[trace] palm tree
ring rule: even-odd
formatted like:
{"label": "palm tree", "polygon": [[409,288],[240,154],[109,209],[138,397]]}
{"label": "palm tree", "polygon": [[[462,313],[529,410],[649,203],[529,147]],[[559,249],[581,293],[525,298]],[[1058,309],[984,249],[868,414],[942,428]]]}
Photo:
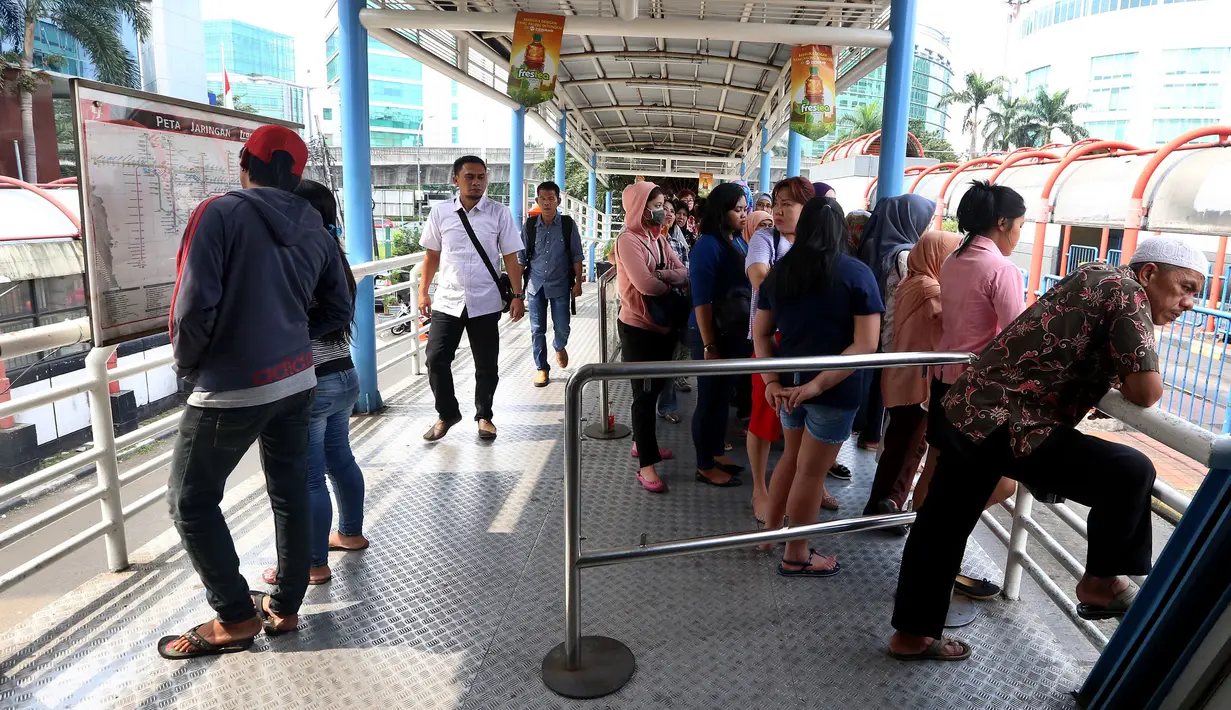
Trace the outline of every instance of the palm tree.
{"label": "palm tree", "polygon": [[1084,127],[1077,124],[1074,119],[1075,113],[1089,107],[1089,103],[1069,103],[1069,89],[1050,93],[1041,87],[1035,97],[1030,101],[1027,111],[1030,120],[1034,125],[1035,144],[1042,145],[1049,143],[1054,131],[1058,130],[1072,141],[1076,141],[1088,137],[1089,133]]}
{"label": "palm tree", "polygon": [[964,88],[960,90],[950,90],[939,99],[938,107],[943,109],[952,104],[965,105],[967,109],[963,121],[963,129],[971,135],[970,153],[972,157],[978,153],[978,143],[980,123],[980,111],[991,99],[1005,94],[1007,81],[1004,77],[986,78],[978,70],[967,73],[964,79]]}
{"label": "palm tree", "polygon": [[882,106],[878,103],[858,105],[852,112],[844,114],[839,120],[839,135],[834,138],[835,144],[852,138],[856,138],[880,130],[882,126]]}
{"label": "palm tree", "polygon": [[[34,41],[36,25],[40,19],[54,25],[75,39],[83,48],[96,69],[97,80],[128,87],[136,87],[140,80],[138,63],[122,44],[120,29],[125,18],[133,26],[139,40],[150,34],[150,17],[147,5],[143,0],[0,0],[0,38],[16,50],[0,58],[0,66],[17,69],[17,78],[13,83],[19,96],[25,173],[30,182],[37,182],[37,158],[34,134],[33,97],[40,79],[40,73],[34,69]],[[59,59],[49,58],[48,64],[57,64]]]}
{"label": "palm tree", "polygon": [[1030,102],[1023,98],[1010,98],[1002,95],[997,97],[997,106],[989,110],[984,126],[983,137],[986,145],[991,144],[1001,151],[1005,151],[1034,143],[1034,126],[1031,121],[1029,112]]}

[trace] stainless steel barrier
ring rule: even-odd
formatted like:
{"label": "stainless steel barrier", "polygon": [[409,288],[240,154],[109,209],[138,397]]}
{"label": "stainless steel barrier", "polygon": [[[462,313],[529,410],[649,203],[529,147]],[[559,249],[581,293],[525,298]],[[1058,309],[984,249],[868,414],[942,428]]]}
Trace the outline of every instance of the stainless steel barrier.
{"label": "stainless steel barrier", "polygon": [[[630,427],[616,422],[610,411],[610,402],[608,380],[603,378],[600,382],[600,420],[586,427],[584,433],[588,438],[604,440],[624,438],[631,434]],[[599,300],[600,362],[606,364],[614,354],[608,346],[608,301],[607,297],[609,285],[616,278],[617,270],[615,263],[598,279]]]}
{"label": "stainless steel barrier", "polygon": [[736,533],[705,538],[686,539],[597,551],[582,555],[580,548],[580,506],[582,393],[586,384],[595,380],[603,382],[605,403],[606,381],[613,380],[686,376],[747,375],[757,373],[924,366],[971,363],[971,353],[903,353],[795,358],[585,364],[574,373],[566,385],[565,418],[564,534],[565,568],[564,594],[565,640],[547,653],[542,663],[542,678],[548,689],[569,698],[597,698],[617,691],[630,679],[635,668],[635,657],[627,645],[608,637],[580,635],[580,569],[634,561],[737,548],[820,535],[880,529],[913,523],[915,516],[913,512],[858,517],[842,520],[789,526],[782,529]]}

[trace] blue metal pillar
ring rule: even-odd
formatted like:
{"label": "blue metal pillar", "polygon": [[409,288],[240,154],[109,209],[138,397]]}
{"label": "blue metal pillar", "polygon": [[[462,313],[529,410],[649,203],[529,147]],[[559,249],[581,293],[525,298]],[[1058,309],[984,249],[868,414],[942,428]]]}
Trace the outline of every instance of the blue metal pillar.
{"label": "blue metal pillar", "polygon": [[[367,34],[359,19],[360,10],[367,6],[365,0],[339,0],[337,13],[339,25],[342,150],[347,157],[342,166],[345,211],[344,216],[347,258],[353,265],[373,260],[373,222],[370,154]],[[360,381],[360,395],[354,410],[359,413],[373,413],[383,408],[377,377],[377,368],[373,277],[369,276],[362,279],[357,285],[353,340],[351,346],[352,356]]]}
{"label": "blue metal pillar", "polygon": [[795,177],[800,175],[800,167],[802,152],[802,136],[791,129],[788,136],[788,149],[786,177]]}
{"label": "blue metal pillar", "polygon": [[526,107],[521,107],[513,112],[511,130],[510,187],[510,204],[515,224],[520,225],[524,223],[526,208],[524,172],[525,119],[526,113]]}
{"label": "blue metal pillar", "polygon": [[[597,201],[596,197],[597,191],[597,155],[591,156],[591,167],[588,177],[588,204],[592,211],[597,207]],[[595,240],[596,236],[597,219],[590,226],[588,237]]]}
{"label": "blue metal pillar", "polygon": [[767,122],[763,122],[761,128],[761,151],[760,164],[759,191],[768,193],[772,191],[771,162],[772,152],[769,142],[769,134]]}
{"label": "blue metal pillar", "polygon": [[913,65],[916,16],[916,0],[891,0],[890,27],[892,39],[887,55],[883,118],[877,187],[877,199],[901,195],[905,166],[908,114]]}
{"label": "blue metal pillar", "polygon": [[565,110],[561,110],[561,115],[559,120],[558,129],[561,139],[556,145],[555,164],[555,181],[563,192],[566,182],[566,163],[567,149],[566,145],[567,135],[567,115]]}

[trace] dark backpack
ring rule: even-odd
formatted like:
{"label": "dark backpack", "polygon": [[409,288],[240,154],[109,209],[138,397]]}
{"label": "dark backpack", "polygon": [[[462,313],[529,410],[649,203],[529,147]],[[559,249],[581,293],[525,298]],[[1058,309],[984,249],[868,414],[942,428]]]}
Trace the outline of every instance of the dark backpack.
{"label": "dark backpack", "polygon": [[[575,223],[568,215],[561,215],[562,232],[567,263],[568,267],[567,274],[568,285],[571,290],[574,285],[576,276],[573,266],[573,258],[571,236],[575,227]],[[528,217],[524,228],[526,259],[526,266],[523,276],[524,285],[528,285],[530,278],[530,266],[534,258],[537,233],[535,229],[539,215]]]}

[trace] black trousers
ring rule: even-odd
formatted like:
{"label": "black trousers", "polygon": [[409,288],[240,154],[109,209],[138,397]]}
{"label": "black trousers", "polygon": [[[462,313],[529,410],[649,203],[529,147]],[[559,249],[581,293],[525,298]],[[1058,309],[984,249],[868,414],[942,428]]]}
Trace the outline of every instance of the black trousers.
{"label": "black trousers", "polygon": [[206,598],[222,623],[237,623],[252,619],[255,611],[228,526],[220,509],[228,477],[248,450],[257,441],[273,516],[276,541],[278,585],[271,594],[271,609],[280,614],[297,614],[308,586],[312,521],[308,488],[309,418],[315,391],[308,390],[265,405],[237,408],[215,408],[185,407],[176,438],[167,492],[170,513],[185,549],[206,590]]}
{"label": "black trousers", "polygon": [[887,412],[889,417],[883,449],[864,514],[877,514],[876,502],[887,498],[893,500],[900,511],[905,503],[922,457],[921,450],[927,427],[927,412],[919,404],[888,408]]}
{"label": "black trousers", "polygon": [[1097,577],[1147,574],[1151,568],[1151,491],[1156,474],[1148,457],[1133,449],[1061,426],[1028,456],[1013,457],[1007,426],[976,445],[945,421],[943,452],[926,498],[904,548],[892,624],[898,631],[933,638],[941,635],[955,577],[959,571],[967,540],[1002,475],[1089,506],[1086,572]]}
{"label": "black trousers", "polygon": [[[715,458],[724,454],[730,409],[736,397],[738,381],[745,381],[751,391],[751,378],[746,376],[697,376],[697,400],[691,424],[698,470],[709,470],[716,466]],[[742,346],[734,341],[725,341],[720,337],[717,343],[720,357],[727,358],[743,357]],[[690,328],[691,353],[694,360],[704,360],[704,343],[698,329]]]}
{"label": "black trousers", "polygon": [[475,396],[476,419],[493,420],[492,404],[499,380],[498,365],[500,343],[498,325],[502,314],[498,312],[470,318],[465,310],[459,318],[434,310],[426,352],[429,384],[433,393],[437,412],[441,419],[451,421],[461,417],[459,404],[456,397],[451,366],[464,332],[468,337],[475,366],[476,387]]}
{"label": "black trousers", "polygon": [[[664,379],[632,379],[631,384],[633,396],[631,411],[631,423],[633,438],[638,450],[640,468],[655,465],[661,461],[656,433],[657,417],[656,402],[661,391],[668,381]],[[623,362],[672,361],[678,337],[676,333],[663,334],[629,325],[621,321],[618,326]]]}

